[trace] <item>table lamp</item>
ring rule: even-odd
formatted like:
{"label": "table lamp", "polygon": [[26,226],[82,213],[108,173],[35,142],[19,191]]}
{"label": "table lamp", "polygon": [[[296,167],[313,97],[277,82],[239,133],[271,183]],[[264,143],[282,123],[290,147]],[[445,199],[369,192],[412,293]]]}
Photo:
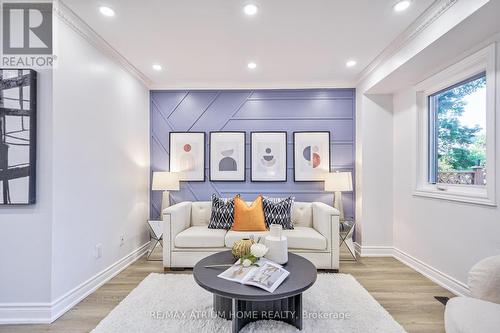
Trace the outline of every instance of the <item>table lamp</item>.
{"label": "table lamp", "polygon": [[179,173],[171,172],[153,172],[152,190],[155,191],[162,190],[163,192],[162,199],[161,214],[163,214],[163,210],[170,206],[169,193],[168,191],[175,191],[179,190],[180,177]]}
{"label": "table lamp", "polygon": [[332,173],[328,173],[325,178],[324,190],[330,192],[334,192],[334,207],[339,210],[340,214],[340,220],[344,220],[344,213],[342,201],[342,191],[353,191],[352,177],[351,172],[334,172]]}

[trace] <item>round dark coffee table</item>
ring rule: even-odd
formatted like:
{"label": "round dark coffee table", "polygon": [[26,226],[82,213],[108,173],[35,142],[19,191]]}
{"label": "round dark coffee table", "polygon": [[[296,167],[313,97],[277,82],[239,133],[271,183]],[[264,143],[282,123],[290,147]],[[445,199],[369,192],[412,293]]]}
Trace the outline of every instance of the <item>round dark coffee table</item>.
{"label": "round dark coffee table", "polygon": [[213,293],[213,302],[214,310],[220,317],[232,320],[232,332],[237,332],[248,323],[256,320],[269,319],[284,321],[302,330],[302,292],[306,290],[313,285],[317,277],[317,271],[314,265],[308,260],[292,253],[288,253],[288,263],[282,266],[291,273],[274,292],[270,293],[257,287],[245,285],[220,278],[216,276],[229,267],[204,267],[211,265],[217,265],[233,263],[236,261],[230,251],[224,251],[207,257],[199,261],[193,268],[194,279],[201,287]]}

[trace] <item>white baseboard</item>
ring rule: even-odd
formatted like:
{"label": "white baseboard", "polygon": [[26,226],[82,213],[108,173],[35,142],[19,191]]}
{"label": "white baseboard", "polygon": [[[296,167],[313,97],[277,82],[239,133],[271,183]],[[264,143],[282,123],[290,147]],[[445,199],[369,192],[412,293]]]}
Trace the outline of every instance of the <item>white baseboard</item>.
{"label": "white baseboard", "polygon": [[428,278],[432,281],[456,295],[461,296],[468,296],[470,292],[468,286],[465,284],[448,275],[412,256],[394,247],[394,258],[405,264]]}
{"label": "white baseboard", "polygon": [[47,324],[51,323],[51,303],[2,303],[0,306],[0,325],[9,324]]}
{"label": "white baseboard", "polygon": [[469,295],[469,290],[467,285],[429,265],[397,248],[389,246],[363,246],[358,243],[355,243],[355,248],[358,255],[362,257],[392,257],[398,260],[428,278],[432,281],[456,295],[463,296]]}
{"label": "white baseboard", "polygon": [[146,253],[149,247],[150,242],[148,242],[143,245],[102,271],[59,298],[52,303],[52,312],[51,323],[85,298],[122,271]]}
{"label": "white baseboard", "polygon": [[393,247],[391,246],[362,246],[358,243],[354,243],[357,254],[363,257],[393,257]]}
{"label": "white baseboard", "polygon": [[0,324],[33,324],[37,323],[44,324],[50,323],[54,321],[78,303],[133,263],[147,252],[150,242],[148,242],[138,248],[97,274],[65,294],[51,303],[6,303],[0,304]]}

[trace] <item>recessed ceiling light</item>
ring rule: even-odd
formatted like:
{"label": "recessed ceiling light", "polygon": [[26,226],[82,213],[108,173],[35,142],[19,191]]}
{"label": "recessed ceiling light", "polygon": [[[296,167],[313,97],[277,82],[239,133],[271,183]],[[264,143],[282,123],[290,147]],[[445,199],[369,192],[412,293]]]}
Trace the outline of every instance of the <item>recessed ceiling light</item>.
{"label": "recessed ceiling light", "polygon": [[346,67],[354,67],[357,63],[357,62],[353,60],[350,60],[346,62]]}
{"label": "recessed ceiling light", "polygon": [[257,64],[255,62],[251,62],[247,64],[248,69],[254,70],[255,68],[256,70]]}
{"label": "recessed ceiling light", "polygon": [[393,7],[396,12],[400,12],[405,10],[408,9],[411,3],[411,1],[409,0],[404,0],[397,2]]}
{"label": "recessed ceiling light", "polygon": [[244,6],[243,10],[246,15],[251,16],[256,15],[258,11],[258,7],[254,4],[248,4]]}
{"label": "recessed ceiling light", "polygon": [[152,67],[155,71],[160,71],[162,70],[162,66],[158,64],[153,64]]}
{"label": "recessed ceiling light", "polygon": [[104,6],[101,6],[100,8],[99,6],[99,10],[102,15],[109,17],[113,17],[115,15],[115,11],[112,8]]}

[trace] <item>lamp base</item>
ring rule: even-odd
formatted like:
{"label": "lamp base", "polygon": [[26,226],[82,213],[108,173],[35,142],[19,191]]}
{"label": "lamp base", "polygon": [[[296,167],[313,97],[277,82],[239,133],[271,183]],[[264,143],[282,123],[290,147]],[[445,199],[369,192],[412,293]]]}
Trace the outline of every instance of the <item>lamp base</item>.
{"label": "lamp base", "polygon": [[334,193],[334,202],[333,207],[339,210],[340,214],[340,220],[344,220],[344,212],[342,200],[342,193],[338,191]]}
{"label": "lamp base", "polygon": [[161,214],[161,219],[163,216],[163,211],[170,206],[169,192],[167,191],[163,191],[162,196]]}

